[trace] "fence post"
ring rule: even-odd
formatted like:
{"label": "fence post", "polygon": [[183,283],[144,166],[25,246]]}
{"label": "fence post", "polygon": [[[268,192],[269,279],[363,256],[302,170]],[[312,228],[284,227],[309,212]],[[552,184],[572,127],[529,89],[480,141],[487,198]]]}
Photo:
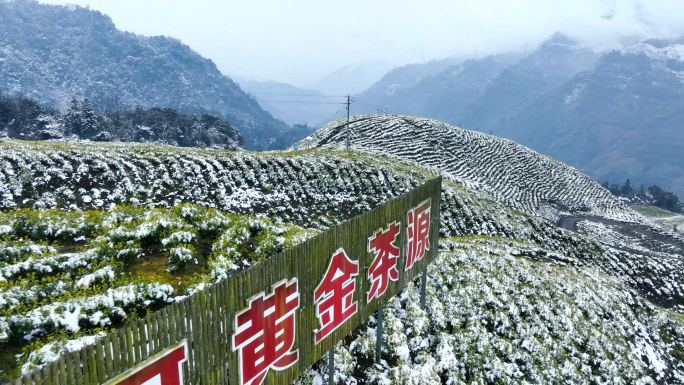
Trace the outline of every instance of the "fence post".
{"label": "fence post", "polygon": [[330,349],[328,358],[329,360],[328,364],[329,374],[329,383],[330,385],[334,384],[334,347]]}
{"label": "fence post", "polygon": [[383,308],[381,305],[378,309],[378,314],[376,334],[376,363],[379,364],[381,363],[381,357],[382,339],[383,317]]}
{"label": "fence post", "polygon": [[421,309],[425,310],[426,293],[427,273],[427,268],[428,267],[424,268],[422,273],[421,292],[421,297],[420,299]]}

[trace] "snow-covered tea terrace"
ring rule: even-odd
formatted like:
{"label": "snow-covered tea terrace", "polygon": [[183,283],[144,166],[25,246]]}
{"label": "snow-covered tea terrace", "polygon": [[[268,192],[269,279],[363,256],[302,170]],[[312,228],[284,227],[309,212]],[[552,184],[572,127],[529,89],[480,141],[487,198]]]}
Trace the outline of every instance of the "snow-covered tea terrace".
{"label": "snow-covered tea terrace", "polygon": [[[0,224],[0,378],[9,379],[89,343],[108,332],[248,266],[349,217],[362,213],[432,178],[437,167],[423,167],[416,160],[322,150],[263,154],[120,144],[74,144],[7,141],[0,144],[0,190],[2,209]],[[373,319],[337,346],[336,369],[339,383],[448,383],[684,383],[684,337],[682,263],[677,255],[662,250],[624,251],[588,237],[563,230],[524,207],[501,203],[490,190],[454,180],[445,182],[442,193],[441,256],[429,269],[428,307],[421,311],[416,287],[410,287],[392,301],[385,311],[385,361],[379,366],[373,365],[375,323]],[[627,208],[600,198],[591,209],[638,223],[643,218]],[[327,379],[326,363],[320,362],[298,381],[305,384]],[[577,195],[578,203],[590,199]]]}

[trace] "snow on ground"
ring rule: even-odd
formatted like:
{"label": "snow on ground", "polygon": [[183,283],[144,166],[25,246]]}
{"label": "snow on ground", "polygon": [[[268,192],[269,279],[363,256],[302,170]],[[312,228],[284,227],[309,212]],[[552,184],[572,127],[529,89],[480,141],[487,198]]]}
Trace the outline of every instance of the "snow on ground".
{"label": "snow on ground", "polygon": [[[101,325],[114,325],[127,315],[152,308],[203,287],[326,228],[368,210],[433,178],[437,169],[374,154],[349,154],[325,150],[260,154],[131,145],[93,145],[10,141],[0,144],[0,203],[5,209],[0,222],[0,338],[41,338],[40,325],[47,321],[65,333],[60,342],[41,352],[38,346],[22,355],[20,364],[38,365],[63,351],[67,341],[98,333]],[[394,300],[387,312],[388,338],[386,362],[380,369],[370,364],[369,355],[374,346],[374,320],[338,347],[340,381],[427,383],[470,381],[611,383],[618,382],[680,382],[681,316],[657,305],[680,311],[684,302],[681,259],[666,252],[641,249],[628,253],[577,234],[560,229],[550,222],[522,212],[496,200],[490,192],[477,192],[467,180],[461,184],[446,180],[442,190],[441,259],[432,267],[428,314],[418,309],[414,288]],[[150,243],[164,260],[170,275],[193,271],[180,293],[175,284],[152,277],[146,281],[121,281],[119,273],[128,263],[151,258]],[[148,297],[133,297],[129,303],[87,307],[82,292],[98,286],[102,297],[131,285],[158,284]],[[35,297],[66,306],[44,309],[37,327],[28,327],[32,314],[16,304],[35,301]],[[638,221],[639,216],[598,196],[592,210]],[[247,238],[246,228],[262,233],[257,249],[247,256],[237,250]],[[323,380],[328,372],[320,362],[303,380]],[[30,275],[53,277],[44,283],[33,280],[17,284]],[[552,203],[539,206],[553,216],[560,212]],[[60,252],[60,246],[78,244],[79,251]],[[80,331],[74,332],[73,315],[78,314]],[[207,259],[192,259],[205,249]],[[64,295],[73,295],[58,300],[45,294]],[[590,199],[577,192],[576,202]]]}
{"label": "snow on ground", "polygon": [[[350,128],[352,132],[351,146],[353,150],[397,158],[441,170],[445,177],[478,190],[512,207],[543,217],[554,222],[561,216],[592,215],[617,220],[643,223],[644,219],[589,177],[577,170],[551,158],[542,155],[512,141],[477,132],[454,127],[434,120],[410,116],[388,115],[358,115],[351,119]],[[312,135],[308,145],[329,149],[343,150],[346,145],[346,119],[340,119],[327,124]]]}
{"label": "snow on ground", "polygon": [[633,206],[632,208],[644,216],[650,221],[655,224],[658,225],[667,231],[671,231],[681,236],[684,236],[684,215],[675,213],[652,206]]}

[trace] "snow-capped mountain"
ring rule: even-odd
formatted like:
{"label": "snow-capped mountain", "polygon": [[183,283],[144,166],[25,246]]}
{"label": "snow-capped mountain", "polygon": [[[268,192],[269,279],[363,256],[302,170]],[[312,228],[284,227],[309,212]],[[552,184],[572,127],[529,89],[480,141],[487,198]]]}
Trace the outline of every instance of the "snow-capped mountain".
{"label": "snow-capped mountain", "polygon": [[483,132],[489,132],[500,120],[514,115],[532,104],[545,93],[554,89],[580,72],[593,68],[600,54],[560,34],[556,34],[549,40],[543,43],[535,52],[502,71],[497,77],[493,79],[481,96],[464,108],[458,115],[457,121],[451,120],[445,122],[452,124],[459,124],[464,128],[477,129]]}
{"label": "snow-capped mountain", "polygon": [[455,57],[438,60],[432,60],[426,63],[416,63],[394,68],[389,71],[379,80],[373,84],[366,90],[357,95],[359,98],[381,106],[386,106],[384,99],[392,95],[396,92],[413,86],[426,77],[434,75],[441,72],[454,65],[458,65],[465,60]]}
{"label": "snow-capped mountain", "polygon": [[[517,62],[521,56],[517,54],[503,54],[490,56],[479,60],[470,60],[449,67],[445,70],[436,74],[425,77],[411,87],[398,89],[392,94],[379,101],[380,105],[388,105],[394,111],[401,111],[401,113],[418,116],[426,116],[443,121],[453,121],[459,118],[458,113],[467,105],[481,95],[493,79],[498,75],[508,66]],[[368,113],[373,111],[364,111]]]}
{"label": "snow-capped mountain", "polygon": [[211,113],[222,116],[240,130],[251,149],[277,148],[293,141],[297,134],[289,131],[284,123],[275,119],[228,77],[222,74],[211,60],[202,57],[177,39],[161,36],[147,37],[117,30],[111,19],[99,12],[76,6],[62,6],[44,5],[32,0],[0,1],[0,91],[6,94],[27,96],[46,106],[53,106],[63,110],[67,108],[72,97],[83,98],[98,95],[117,95],[122,103],[131,109],[137,105],[144,107],[168,107],[192,114]]}
{"label": "snow-capped mountain", "polygon": [[677,44],[669,45],[653,42],[656,46],[644,43],[607,53],[600,58],[595,69],[580,73],[561,86],[547,93],[526,110],[495,128],[498,134],[581,169],[595,177],[623,180],[629,177],[634,184],[656,183],[674,191],[679,195],[684,194],[684,125],[684,45]]}
{"label": "snow-capped mountain", "polygon": [[[436,119],[450,124],[487,132],[501,119],[515,114],[524,109],[545,93],[557,87],[581,71],[592,68],[599,54],[557,32],[530,55],[518,52],[511,52],[453,64],[433,73],[420,75],[413,74],[414,66],[408,66],[396,69],[366,91],[358,95],[359,99],[381,106],[387,106],[395,112]],[[372,111],[361,111],[368,114]]]}

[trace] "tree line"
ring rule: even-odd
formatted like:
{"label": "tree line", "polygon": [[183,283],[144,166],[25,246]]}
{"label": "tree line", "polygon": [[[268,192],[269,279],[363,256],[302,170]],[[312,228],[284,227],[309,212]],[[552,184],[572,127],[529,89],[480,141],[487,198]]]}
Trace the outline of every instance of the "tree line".
{"label": "tree line", "polygon": [[49,107],[44,107],[30,98],[18,96],[14,97],[0,95],[0,132],[10,138],[26,140],[45,140],[58,139],[75,140],[139,142],[154,142],[183,147],[217,148],[234,150],[246,147],[241,135],[229,122],[210,114],[204,114],[198,117],[181,113],[171,108],[154,108],[144,109],[138,106],[131,110],[124,110],[117,95],[95,95],[92,101],[87,98],[80,100],[74,98],[65,112]]}
{"label": "tree line", "polygon": [[669,190],[665,190],[655,184],[647,188],[642,184],[637,190],[628,178],[624,184],[612,183],[605,181],[600,184],[614,195],[627,198],[631,201],[637,201],[646,203],[677,213],[684,213],[684,206],[675,193]]}

